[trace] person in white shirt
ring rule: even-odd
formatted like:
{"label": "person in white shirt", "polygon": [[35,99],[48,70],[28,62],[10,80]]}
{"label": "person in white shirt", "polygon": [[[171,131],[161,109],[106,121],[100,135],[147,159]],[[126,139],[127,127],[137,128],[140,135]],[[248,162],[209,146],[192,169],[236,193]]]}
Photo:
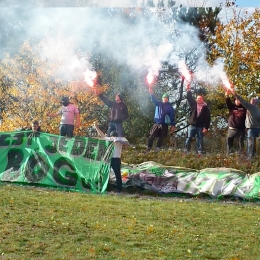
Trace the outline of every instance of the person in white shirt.
{"label": "person in white shirt", "polygon": [[99,128],[95,122],[94,125],[94,126],[100,136],[106,140],[110,140],[114,142],[114,146],[115,146],[113,155],[111,159],[111,167],[113,170],[115,174],[116,180],[117,189],[117,193],[121,193],[122,189],[122,185],[121,166],[121,158],[122,150],[123,146],[128,146],[130,145],[128,141],[125,137],[118,137],[118,133],[115,131],[110,132],[110,137],[107,137]]}

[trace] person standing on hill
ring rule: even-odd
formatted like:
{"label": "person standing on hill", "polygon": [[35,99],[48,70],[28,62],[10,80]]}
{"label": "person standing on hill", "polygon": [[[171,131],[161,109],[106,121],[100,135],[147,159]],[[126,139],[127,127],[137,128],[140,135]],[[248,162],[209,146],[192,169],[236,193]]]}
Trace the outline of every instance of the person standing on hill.
{"label": "person standing on hill", "polygon": [[114,146],[114,151],[113,155],[111,159],[111,167],[113,170],[116,178],[117,192],[117,193],[121,193],[122,189],[122,184],[121,165],[121,159],[122,149],[124,146],[128,146],[130,145],[128,141],[125,137],[118,137],[118,133],[115,131],[111,131],[110,136],[108,137],[103,133],[99,127],[98,126],[96,121],[93,126],[94,126],[100,137],[104,138],[106,140],[113,141],[115,148]]}
{"label": "person standing on hill", "polygon": [[169,124],[171,126],[170,130],[172,133],[175,129],[175,112],[172,106],[169,102],[169,95],[165,93],[162,97],[162,101],[159,101],[155,96],[152,88],[149,88],[149,91],[151,99],[155,106],[154,121],[154,123],[150,131],[150,136],[148,137],[147,150],[145,151],[149,152],[151,149],[153,145],[155,138],[158,138],[155,151],[159,151],[160,150],[163,143],[164,138],[167,136],[168,132],[168,128]]}
{"label": "person standing on hill", "polygon": [[255,156],[256,152],[256,138],[259,137],[260,133],[260,110],[258,106],[259,102],[260,103],[258,98],[251,98],[250,102],[248,102],[236,93],[234,89],[230,89],[231,93],[236,97],[247,110],[246,115],[245,125],[247,130],[247,159],[251,159]]}
{"label": "person standing on hill", "polygon": [[117,93],[115,96],[115,101],[112,101],[102,94],[98,93],[98,92],[95,88],[94,90],[95,92],[100,98],[110,109],[109,123],[108,125],[107,136],[110,136],[111,131],[115,131],[118,133],[118,137],[124,137],[123,121],[125,121],[129,116],[128,109],[126,105],[123,101],[123,97],[122,93]]}
{"label": "person standing on hill", "polygon": [[228,122],[227,143],[227,154],[231,153],[233,147],[233,143],[235,138],[239,138],[238,139],[239,152],[242,153],[244,146],[245,133],[246,133],[245,129],[246,109],[236,97],[233,103],[230,98],[229,95],[230,91],[226,91],[225,93],[226,99],[226,104],[229,111]]}
{"label": "person standing on hill", "polygon": [[187,91],[187,100],[189,104],[191,110],[188,122],[189,123],[188,132],[188,136],[185,143],[185,149],[188,153],[189,152],[191,148],[191,141],[196,135],[197,151],[198,154],[202,154],[203,150],[203,139],[205,132],[206,134],[210,125],[210,111],[206,102],[204,102],[204,99],[202,95],[198,95],[196,99],[193,97],[190,88],[190,84],[188,84],[186,89]]}
{"label": "person standing on hill", "polygon": [[61,137],[62,136],[73,137],[74,127],[74,122],[76,118],[75,126],[76,128],[79,127],[80,123],[80,116],[78,108],[73,104],[70,102],[68,97],[63,97],[61,100],[62,107],[61,108],[58,112],[54,113],[47,113],[47,116],[54,117],[61,115],[60,128],[59,128]]}

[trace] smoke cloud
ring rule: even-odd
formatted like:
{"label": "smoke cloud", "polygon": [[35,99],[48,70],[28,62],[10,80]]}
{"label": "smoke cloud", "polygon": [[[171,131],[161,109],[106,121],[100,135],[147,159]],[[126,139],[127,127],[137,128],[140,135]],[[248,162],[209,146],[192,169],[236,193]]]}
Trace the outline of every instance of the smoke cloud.
{"label": "smoke cloud", "polygon": [[[200,57],[197,64],[197,68],[203,68],[197,70],[196,79],[204,81],[210,81],[213,85],[216,75],[223,71],[223,67],[219,66],[212,68],[206,63],[205,55],[206,51],[199,39],[197,30],[193,27],[186,24],[178,24],[171,19],[167,24],[160,22],[163,17],[172,15],[171,9],[165,10],[159,15],[157,11],[149,9],[136,9],[132,14],[132,20],[126,19],[122,13],[122,9],[92,8],[87,8],[0,8],[0,15],[2,22],[2,27],[12,29],[5,32],[7,37],[12,33],[12,44],[4,43],[4,39],[1,40],[0,52],[2,56],[4,51],[10,52],[14,54],[18,52],[23,40],[28,40],[34,43],[39,42],[45,39],[42,46],[38,49],[39,55],[43,60],[56,61],[60,64],[59,76],[63,75],[63,80],[69,80],[79,76],[76,74],[86,72],[89,78],[93,77],[94,69],[91,63],[84,56],[84,60],[79,58],[79,53],[88,53],[97,52],[104,53],[115,60],[120,64],[126,64],[132,69],[138,71],[145,70],[150,74],[157,75],[163,61],[167,61],[171,64],[177,66],[182,62],[186,62],[185,55],[192,50],[195,56]],[[205,66],[209,74],[205,79]],[[129,12],[126,8],[123,12]]]}
{"label": "smoke cloud", "polygon": [[[49,7],[103,7],[119,8],[140,7],[145,7],[148,3],[156,7],[161,4],[161,0],[152,0],[154,1],[146,0],[87,0],[54,0],[56,1],[50,0],[2,0],[0,3],[0,7]],[[174,6],[177,7],[183,6],[190,7],[214,7],[226,4],[225,3],[225,0],[176,0],[172,1],[163,1],[164,7]]]}

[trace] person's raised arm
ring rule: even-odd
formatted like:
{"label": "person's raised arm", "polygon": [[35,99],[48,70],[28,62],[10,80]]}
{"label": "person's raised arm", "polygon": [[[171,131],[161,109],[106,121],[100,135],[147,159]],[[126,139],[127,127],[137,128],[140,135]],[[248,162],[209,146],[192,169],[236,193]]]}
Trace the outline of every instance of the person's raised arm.
{"label": "person's raised arm", "polygon": [[187,95],[187,100],[189,104],[190,107],[194,107],[196,104],[196,100],[193,98],[190,87],[190,83],[188,83],[186,87]]}
{"label": "person's raised arm", "polygon": [[97,122],[94,122],[93,126],[96,130],[100,137],[104,138],[105,137],[106,137],[105,133],[99,128]]}
{"label": "person's raised arm", "polygon": [[186,90],[187,92],[190,91],[190,84],[189,82],[186,86]]}
{"label": "person's raised arm", "polygon": [[56,117],[60,115],[60,113],[56,113],[58,112],[54,113],[47,113],[46,115],[50,117]]}
{"label": "person's raised arm", "polygon": [[231,93],[228,89],[225,93],[226,101],[227,108],[231,110],[235,108],[235,104],[231,101],[231,99],[229,95]]}
{"label": "person's raised arm", "polygon": [[109,100],[107,97],[102,94],[100,94],[98,95],[103,102],[109,107],[112,107],[113,105],[113,101]]}

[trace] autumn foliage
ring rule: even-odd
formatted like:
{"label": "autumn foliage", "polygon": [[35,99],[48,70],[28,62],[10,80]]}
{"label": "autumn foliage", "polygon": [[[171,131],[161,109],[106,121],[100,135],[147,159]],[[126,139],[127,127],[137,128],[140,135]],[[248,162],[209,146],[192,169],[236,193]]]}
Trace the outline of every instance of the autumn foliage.
{"label": "autumn foliage", "polygon": [[[95,119],[95,115],[94,110],[100,102],[99,98],[95,95],[91,89],[84,81],[83,74],[75,73],[76,77],[64,80],[62,74],[58,72],[62,65],[56,59],[52,61],[40,58],[39,51],[44,41],[34,47],[26,41],[21,47],[20,51],[16,56],[10,57],[7,53],[1,62],[0,73],[0,92],[2,101],[1,104],[1,116],[2,118],[1,131],[12,131],[30,126],[31,122],[35,119],[39,120],[42,129],[50,133],[59,134],[59,125],[60,117],[51,118],[46,115],[49,112],[56,112],[60,109],[61,105],[60,101],[61,97],[66,96],[70,97],[70,101],[79,107],[81,116],[81,125],[79,129],[75,129],[75,134],[83,136],[86,135],[86,129],[92,124]],[[104,89],[108,86],[99,86],[100,90]]]}
{"label": "autumn foliage", "polygon": [[[107,114],[108,110],[87,84],[83,76],[84,72],[81,68],[75,69],[71,75],[64,66],[64,62],[71,63],[70,56],[66,50],[74,50],[73,39],[59,35],[54,40],[48,36],[40,42],[36,44],[32,42],[24,42],[19,51],[14,57],[7,53],[0,61],[1,131],[11,131],[29,126],[33,119],[39,120],[43,130],[51,133],[58,134],[59,118],[49,118],[46,114],[50,112],[56,112],[60,107],[60,97],[69,96],[72,102],[79,107],[81,115],[81,127],[75,130],[75,135],[88,136],[88,129],[95,120],[102,118],[107,125]],[[222,58],[225,65],[225,71],[230,81],[237,88],[237,92],[248,99],[248,95],[260,95],[259,81],[260,75],[260,42],[259,38],[260,28],[260,12],[258,8],[252,13],[240,13],[234,9],[233,17],[225,24],[220,22],[217,18],[219,11],[210,10],[200,10],[192,16],[185,16],[182,22],[187,22],[191,18],[191,24],[197,26],[200,30],[200,39],[207,47],[207,60],[212,66],[218,58]],[[138,134],[142,138],[152,122],[154,108],[149,106],[149,112],[145,103],[150,104],[149,96],[141,80],[142,76],[138,75],[124,82],[126,96],[125,101],[129,107],[130,117],[125,128],[128,137]],[[157,96],[166,91],[173,96],[176,107],[176,118],[183,121],[184,128],[186,124],[186,116],[188,112],[185,106],[185,89],[179,73],[175,67],[165,66],[166,69],[161,71],[155,88]],[[101,92],[109,93],[111,97],[115,88],[121,87],[122,69],[124,65],[111,62],[112,58],[101,66],[100,61],[110,55],[106,53],[100,60],[96,59],[93,63],[96,71],[102,79],[98,87]],[[209,89],[206,98],[212,110],[212,122],[219,115],[224,117],[227,112],[224,95],[224,90],[221,85],[214,88]],[[51,58],[54,53],[47,58],[43,54],[51,50],[47,48],[51,42],[60,55]],[[194,66],[193,70],[197,70],[195,57],[186,55],[187,59],[187,65]],[[84,57],[90,58],[92,54],[75,52],[78,60]],[[213,122],[212,127],[213,131],[219,134],[214,127],[218,127],[218,124]],[[208,87],[202,84],[199,90]],[[141,105],[136,102],[139,97]]]}

